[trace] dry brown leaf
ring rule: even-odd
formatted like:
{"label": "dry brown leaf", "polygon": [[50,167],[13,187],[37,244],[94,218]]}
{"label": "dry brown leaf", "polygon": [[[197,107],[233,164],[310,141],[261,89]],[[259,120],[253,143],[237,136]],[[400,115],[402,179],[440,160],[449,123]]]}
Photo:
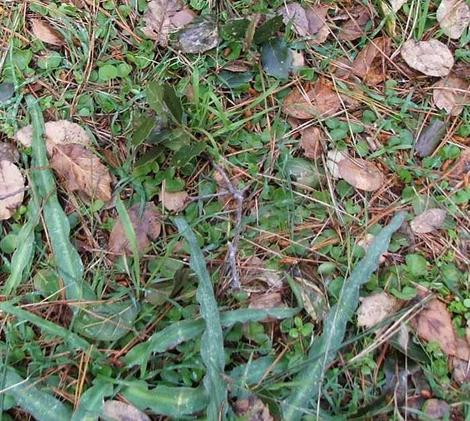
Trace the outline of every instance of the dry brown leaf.
{"label": "dry brown leaf", "polygon": [[50,26],[50,24],[40,19],[31,19],[30,24],[31,22],[31,29],[33,34],[40,40],[45,43],[57,46],[61,46],[65,43],[61,35],[55,30]]}
{"label": "dry brown leaf", "polygon": [[300,146],[304,151],[304,156],[308,158],[315,159],[320,157],[323,151],[321,142],[324,137],[324,133],[320,128],[311,126],[303,130],[301,135]]}
{"label": "dry brown leaf", "polygon": [[105,402],[104,402],[102,415],[105,419],[115,421],[151,421],[151,419],[144,413],[139,410],[135,407],[129,404],[120,401],[114,400],[110,400]]}
{"label": "dry brown leaf", "polygon": [[11,162],[3,159],[0,163],[0,220],[5,220],[11,217],[17,208],[22,203],[24,196],[25,179],[16,165]]}
{"label": "dry brown leaf", "polygon": [[0,142],[0,161],[6,160],[4,161],[14,162],[18,160],[19,158],[19,154],[16,148],[12,144],[8,143]]}
{"label": "dry brown leaf", "polygon": [[188,204],[189,195],[186,191],[176,192],[170,192],[164,191],[160,196],[160,200],[165,208],[170,211],[175,212],[179,212],[183,210]]}
{"label": "dry brown leaf", "polygon": [[434,208],[433,209],[429,209],[417,216],[410,222],[410,226],[413,232],[419,234],[429,233],[441,228],[444,222],[447,213],[444,209]]}
{"label": "dry brown leaf", "polygon": [[143,19],[146,26],[142,30],[145,35],[154,40],[161,46],[165,48],[168,44],[168,38],[170,33],[176,31],[180,28],[193,21],[196,15],[193,11],[185,7],[183,2],[179,0],[153,0],[148,3],[148,9]]}
{"label": "dry brown leaf", "polygon": [[449,37],[453,39],[458,39],[463,33],[470,23],[470,7],[465,0],[442,0],[436,12],[436,17],[443,32]]}
{"label": "dry brown leaf", "polygon": [[437,399],[428,399],[423,405],[421,411],[426,415],[425,419],[436,420],[440,420],[449,419],[450,413],[450,405],[443,400]]}
{"label": "dry brown leaf", "polygon": [[274,419],[271,415],[268,408],[260,399],[253,395],[251,395],[246,399],[238,399],[234,404],[234,409],[237,415],[245,420],[250,421],[274,421]]}
{"label": "dry brown leaf", "polygon": [[338,165],[342,160],[349,159],[349,154],[345,151],[339,151],[335,149],[335,150],[328,151],[327,157],[327,161],[326,166],[332,178],[337,179],[341,178]]}
{"label": "dry brown leaf", "polygon": [[270,292],[272,293],[254,294],[250,298],[249,308],[258,309],[267,309],[285,307],[285,305],[282,300],[282,295],[278,292]]}
{"label": "dry brown leaf", "polygon": [[[129,217],[135,233],[138,252],[141,253],[150,245],[150,242],[156,239],[160,234],[161,230],[160,214],[153,202],[147,202],[143,211],[140,204],[133,205],[128,211]],[[110,234],[108,245],[108,251],[114,255],[132,255],[131,247],[121,220],[118,218]]]}
{"label": "dry brown leaf", "polygon": [[[80,144],[86,146],[90,145],[90,139],[86,131],[79,125],[66,120],[59,120],[57,121],[50,121],[45,124],[45,133],[46,145],[49,155],[52,155],[54,146],[74,143],[75,144]],[[15,140],[26,147],[31,147],[33,130],[31,125],[28,125],[18,131],[15,136]]]}
{"label": "dry brown leaf", "polygon": [[440,109],[443,109],[453,116],[457,116],[462,112],[465,105],[470,105],[470,83],[452,75],[449,76],[441,80],[434,84],[433,99],[435,106]]}
{"label": "dry brown leaf", "polygon": [[453,369],[452,375],[455,381],[460,384],[469,383],[470,381],[470,361],[460,359],[454,356],[451,360]]}
{"label": "dry brown leaf", "polygon": [[308,6],[305,8],[297,3],[289,3],[281,7],[279,11],[283,18],[285,24],[291,24],[295,32],[300,36],[313,38],[310,41],[315,44],[319,44],[325,41],[329,34],[329,29],[326,23],[326,17],[329,7],[327,6]]}
{"label": "dry brown leaf", "polygon": [[414,322],[416,326],[416,332],[418,336],[427,341],[437,342],[440,346],[441,350],[448,355],[456,355],[457,350],[456,343],[456,339],[451,317],[445,304],[434,298],[426,304],[425,308],[419,313]]}
{"label": "dry brown leaf", "polygon": [[463,152],[457,162],[452,168],[450,172],[448,173],[448,177],[453,179],[458,182],[459,182],[467,176],[467,174],[470,174],[470,149],[463,150]]}
{"label": "dry brown leaf", "polygon": [[110,201],[112,193],[111,186],[112,179],[108,170],[93,153],[80,144],[55,145],[50,162],[51,166],[65,183],[66,189],[72,192],[77,191],[84,193],[88,198],[99,199],[105,201]]}
{"label": "dry brown leaf", "polygon": [[369,10],[366,6],[358,5],[348,10],[348,20],[341,26],[338,38],[343,41],[352,41],[359,38],[363,35],[364,29],[367,23],[371,18]]}
{"label": "dry brown leaf", "polygon": [[385,178],[382,172],[372,163],[362,159],[343,159],[338,163],[339,173],[341,177],[355,188],[366,191],[376,191],[384,185]]}
{"label": "dry brown leaf", "polygon": [[[243,262],[242,266],[241,275],[241,282],[243,286],[255,283],[257,280],[269,286],[269,288],[280,289],[283,285],[282,281],[277,271],[271,270],[266,268],[265,264],[260,258],[256,256],[252,256]],[[263,285],[262,289],[265,290],[266,289],[266,285]],[[251,285],[249,290],[252,291]]]}
{"label": "dry brown leaf", "polygon": [[279,12],[283,17],[283,21],[286,25],[291,24],[294,30],[297,34],[301,36],[305,36],[309,35],[309,23],[307,18],[305,9],[298,3],[288,3],[280,8]]}
{"label": "dry brown leaf", "polygon": [[400,301],[391,295],[385,292],[381,292],[362,298],[361,303],[357,311],[357,325],[368,329],[376,325],[387,318],[393,315],[400,307]]}
{"label": "dry brown leaf", "polygon": [[314,87],[307,92],[305,94],[298,89],[293,89],[285,99],[282,110],[283,112],[289,116],[300,119],[309,119],[315,117],[324,117],[333,115],[340,109],[341,103],[338,94],[332,89],[331,84],[324,79],[320,79],[315,83]]}
{"label": "dry brown leaf", "polygon": [[357,76],[363,79],[364,83],[374,86],[385,80],[386,75],[385,70],[390,48],[390,39],[385,37],[379,37],[371,41],[357,56],[352,65],[352,72]]}
{"label": "dry brown leaf", "polygon": [[390,0],[390,5],[391,7],[393,12],[398,12],[401,8],[407,1],[408,0]]}
{"label": "dry brown leaf", "polygon": [[412,39],[410,39],[404,43],[401,49],[401,54],[406,63],[412,68],[421,72],[429,76],[433,76],[440,77],[447,76],[450,72],[454,63],[454,59],[452,53],[446,45],[436,39],[432,39],[428,41],[422,41],[416,42]]}

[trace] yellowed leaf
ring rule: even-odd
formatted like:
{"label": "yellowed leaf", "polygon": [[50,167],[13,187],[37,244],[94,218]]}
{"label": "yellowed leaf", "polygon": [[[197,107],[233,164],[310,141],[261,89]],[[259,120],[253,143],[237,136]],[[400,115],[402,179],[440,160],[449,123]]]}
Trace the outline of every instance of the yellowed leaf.
{"label": "yellowed leaf", "polygon": [[284,100],[283,109],[282,107],[284,113],[292,117],[300,119],[309,119],[315,117],[324,117],[333,115],[340,109],[341,103],[338,94],[332,89],[331,84],[324,79],[320,78],[315,84],[314,87],[305,93],[295,87]]}
{"label": "yellowed leaf", "polygon": [[160,194],[160,199],[163,205],[167,210],[175,212],[179,212],[183,210],[188,204],[189,195],[186,191],[176,192],[169,192],[165,191]]}
{"label": "yellowed leaf", "polygon": [[324,133],[320,128],[311,126],[303,130],[301,136],[300,146],[304,151],[304,156],[308,158],[315,159],[320,157],[323,151],[321,142],[324,137]]}
{"label": "yellowed leaf", "polygon": [[5,220],[11,217],[15,211],[22,203],[24,196],[25,179],[16,165],[9,161],[5,160],[0,160],[0,220]]}
{"label": "yellowed leaf", "polygon": [[443,77],[448,75],[453,67],[454,61],[453,55],[447,46],[434,38],[428,41],[421,41],[417,42],[412,39],[410,39],[404,43],[401,49],[401,54],[406,63],[412,68],[421,72],[429,76]]}
{"label": "yellowed leaf", "polygon": [[357,311],[357,325],[369,329],[391,316],[400,308],[400,302],[393,296],[384,292],[373,294],[361,299],[361,303]]}
{"label": "yellowed leaf", "polygon": [[142,30],[146,36],[156,41],[160,46],[165,47],[168,45],[168,40],[169,34],[176,31],[180,28],[193,21],[196,15],[193,11],[185,7],[183,2],[179,0],[153,0],[148,3],[148,9],[143,19],[146,26]]}
{"label": "yellowed leaf", "polygon": [[432,232],[441,228],[444,222],[447,213],[444,209],[434,208],[433,209],[429,209],[417,216],[410,222],[410,226],[413,232],[419,234],[428,233]]}
{"label": "yellowed leaf", "polygon": [[452,39],[458,39],[463,33],[470,23],[470,7],[465,0],[442,0],[436,12],[436,17],[443,32]]}
{"label": "yellowed leaf", "polygon": [[[143,253],[154,239],[155,240],[160,235],[161,229],[160,215],[154,203],[148,202],[142,210],[140,203],[133,205],[128,211],[129,216],[135,233],[138,252]],[[115,224],[110,234],[108,245],[108,250],[113,256],[125,254],[126,255],[131,255],[132,251],[123,225],[121,219],[118,219]]]}
{"label": "yellowed leaf", "polygon": [[462,112],[465,105],[470,105],[470,83],[460,78],[450,75],[449,76],[435,83],[433,93],[433,100],[436,107],[440,109],[443,109],[453,116],[457,116]]}
{"label": "yellowed leaf", "polygon": [[61,46],[65,43],[61,35],[55,30],[50,26],[50,24],[43,20],[39,19],[31,19],[30,24],[31,22],[31,29],[33,34],[40,40],[45,43],[57,46]]}
{"label": "yellowed leaf", "polygon": [[385,178],[382,172],[371,162],[361,159],[343,159],[338,163],[339,173],[341,177],[355,188],[366,191],[374,191],[380,189],[384,184]]}
{"label": "yellowed leaf", "polygon": [[93,153],[80,144],[64,144],[54,146],[52,157],[49,164],[64,182],[67,190],[72,191],[78,191],[84,193],[88,198],[99,199],[105,201],[109,201],[112,195],[111,184],[112,180],[108,170]]}

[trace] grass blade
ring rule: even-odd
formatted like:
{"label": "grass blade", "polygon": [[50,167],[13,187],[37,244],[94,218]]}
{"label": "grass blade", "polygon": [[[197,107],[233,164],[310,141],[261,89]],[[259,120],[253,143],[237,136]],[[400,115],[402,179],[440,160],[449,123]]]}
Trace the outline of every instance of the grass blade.
{"label": "grass blade", "polygon": [[[147,341],[136,346],[128,353],[124,359],[125,363],[129,367],[136,365],[145,365],[151,356],[151,354],[162,353],[177,346],[182,343],[198,337],[203,333],[205,325],[203,319],[199,320],[185,320],[173,323],[164,329],[152,335]],[[298,313],[299,309],[295,308],[275,308],[271,309],[241,309],[220,313],[220,322],[223,327],[229,327],[236,323],[245,323],[251,321],[260,321],[267,318],[283,319],[294,316]]]}
{"label": "grass blade", "polygon": [[186,240],[189,246],[190,252],[190,266],[195,273],[199,281],[196,297],[200,305],[200,309],[201,315],[205,323],[205,329],[201,339],[201,357],[206,367],[206,374],[204,378],[204,384],[206,392],[209,397],[209,402],[207,410],[207,415],[210,420],[217,420],[221,418],[219,414],[222,414],[223,420],[228,407],[227,398],[227,386],[222,377],[224,373],[225,358],[222,329],[218,307],[214,294],[211,280],[205,264],[204,257],[200,249],[194,234],[185,220],[180,217],[176,217],[175,223],[181,234]]}
{"label": "grass blade", "polygon": [[59,421],[69,421],[71,416],[71,410],[60,401],[51,395],[38,389],[33,383],[26,379],[23,379],[13,368],[6,366],[1,367],[2,372],[0,375],[3,380],[1,387],[3,392],[13,396],[20,407],[31,415],[38,421],[48,421],[52,420]]}
{"label": "grass blade", "polygon": [[67,300],[94,299],[94,294],[88,289],[85,298],[83,292],[83,264],[77,251],[70,241],[70,224],[58,200],[54,178],[48,164],[45,143],[43,138],[44,130],[44,120],[37,101],[31,96],[27,96],[27,104],[30,112],[33,129],[32,150],[32,165],[31,178],[33,191],[37,194],[42,206],[46,228],[49,235],[59,276],[63,279],[65,287],[65,293]]}
{"label": "grass blade", "polygon": [[158,386],[150,391],[144,382],[135,382],[135,384],[126,386],[121,393],[130,402],[139,409],[144,411],[148,409],[158,414],[165,415],[174,419],[180,417],[202,411],[208,404],[208,400],[204,388],[176,387]]}
{"label": "grass blade", "polygon": [[26,222],[21,229],[18,235],[18,246],[13,255],[11,262],[11,272],[5,283],[3,290],[3,294],[10,295],[14,293],[16,289],[27,276],[32,262],[34,251],[34,242],[35,238],[34,233],[35,228],[39,222],[39,214],[38,209],[34,201],[31,201],[28,208],[28,217]]}
{"label": "grass blade", "polygon": [[323,333],[311,346],[309,354],[311,361],[305,368],[294,380],[294,384],[298,385],[282,404],[283,419],[295,421],[300,419],[308,411],[312,401],[319,397],[324,373],[330,363],[334,360],[337,351],[343,340],[348,322],[355,312],[359,299],[359,293],[361,285],[368,281],[373,272],[378,268],[380,256],[387,251],[392,234],[403,224],[405,213],[399,213],[393,217],[389,225],[383,228],[368,248],[364,257],[356,266],[349,277],[344,283],[340,296],[336,305],[331,308],[326,318],[323,329]]}

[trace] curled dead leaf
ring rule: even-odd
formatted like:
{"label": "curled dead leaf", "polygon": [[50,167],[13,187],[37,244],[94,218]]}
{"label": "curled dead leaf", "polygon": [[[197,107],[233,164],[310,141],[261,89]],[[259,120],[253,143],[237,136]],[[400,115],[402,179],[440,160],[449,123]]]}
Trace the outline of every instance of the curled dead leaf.
{"label": "curled dead leaf", "polygon": [[133,406],[120,401],[114,400],[109,400],[104,402],[102,415],[105,419],[115,421],[151,421],[150,417],[149,417],[144,413]]}
{"label": "curled dead leaf", "polygon": [[189,195],[186,191],[174,192],[169,192],[165,191],[160,194],[160,199],[163,205],[167,210],[175,212],[179,212],[183,210],[188,204]]}
{"label": "curled dead leaf", "polygon": [[53,29],[50,24],[45,21],[41,19],[31,19],[30,24],[31,22],[31,30],[34,35],[40,40],[45,43],[57,46],[61,46],[65,44],[63,39],[59,32]]}
{"label": "curled dead leaf", "polygon": [[53,153],[50,161],[50,165],[58,175],[65,183],[66,189],[72,192],[77,191],[84,193],[88,198],[99,199],[105,201],[109,201],[112,195],[111,184],[112,180],[109,171],[100,161],[96,156],[82,145],[70,143],[72,144],[55,145],[53,149]]}
{"label": "curled dead leaf", "polygon": [[406,63],[412,68],[421,72],[429,76],[443,77],[449,74],[454,64],[454,59],[452,53],[446,45],[436,39],[432,39],[428,41],[421,41],[417,42],[412,39],[410,39],[404,43],[401,49],[401,54]]}
{"label": "curled dead leaf", "polygon": [[14,162],[18,160],[19,158],[19,154],[17,150],[14,145],[10,144],[11,143],[0,142],[0,161],[6,160],[4,161]]}
{"label": "curled dead leaf", "polygon": [[323,151],[321,142],[324,137],[324,134],[321,128],[311,126],[303,130],[301,135],[300,146],[304,151],[304,156],[308,158],[315,159],[320,157]]}
{"label": "curled dead leaf", "polygon": [[393,296],[384,292],[376,293],[361,299],[361,303],[357,311],[357,325],[367,329],[371,328],[392,315],[400,308],[400,302]]}
{"label": "curled dead leaf", "polygon": [[436,107],[440,109],[443,109],[453,116],[457,116],[462,112],[465,105],[470,105],[470,86],[469,82],[450,74],[449,76],[435,83],[433,93],[433,100]]}
{"label": "curled dead leaf", "polygon": [[314,87],[307,92],[303,92],[297,88],[293,89],[285,99],[282,109],[285,114],[292,117],[300,119],[309,119],[315,117],[324,117],[333,115],[340,109],[341,103],[338,95],[332,88],[331,84],[324,79],[320,79],[315,83]]}
{"label": "curled dead leaf", "polygon": [[453,39],[458,39],[463,33],[470,23],[470,7],[465,0],[442,0],[436,12],[436,17],[443,32],[449,37]]}
{"label": "curled dead leaf", "polygon": [[433,209],[429,209],[417,216],[410,222],[410,226],[413,232],[419,234],[428,233],[432,232],[441,228],[444,222],[447,213],[444,209],[434,208]]}
{"label": "curled dead leaf", "polygon": [[[156,207],[152,202],[147,202],[143,210],[140,204],[133,205],[128,211],[129,217],[135,233],[138,252],[143,253],[150,243],[160,235],[161,229],[160,215]],[[108,251],[114,255],[132,255],[132,251],[121,219],[118,219],[115,224],[110,234],[108,245]]]}
{"label": "curled dead leaf", "polygon": [[[88,146],[90,143],[90,138],[85,130],[78,124],[65,120],[60,120],[56,121],[50,121],[45,123],[45,137],[47,150],[50,156],[52,155],[54,145],[61,145],[73,143]],[[28,125],[18,131],[15,136],[15,140],[26,147],[31,147],[33,130],[31,125]]]}
{"label": "curled dead leaf", "polygon": [[24,196],[24,191],[25,181],[23,175],[16,165],[9,161],[5,160],[0,160],[0,220],[5,220],[11,217],[15,211],[22,203]]}
{"label": "curled dead leaf", "polygon": [[352,41],[362,36],[364,32],[364,29],[367,23],[371,18],[369,9],[362,5],[357,5],[348,10],[348,18],[346,22],[340,27],[340,31],[338,37],[341,41]]}
{"label": "curled dead leaf", "polygon": [[165,47],[168,45],[169,34],[176,31],[185,25],[193,21],[196,15],[193,11],[184,6],[183,2],[179,0],[153,0],[148,3],[148,9],[143,19],[146,26],[142,30],[146,36],[156,41],[160,46]]}
{"label": "curled dead leaf", "polygon": [[355,188],[366,191],[374,191],[380,189],[384,184],[385,178],[382,172],[372,163],[363,159],[343,159],[338,163],[339,173],[341,177]]}
{"label": "curled dead leaf", "polygon": [[352,72],[363,80],[366,84],[374,86],[386,79],[386,75],[385,70],[388,56],[390,52],[390,39],[385,37],[379,37],[371,41],[357,56],[352,65]]}

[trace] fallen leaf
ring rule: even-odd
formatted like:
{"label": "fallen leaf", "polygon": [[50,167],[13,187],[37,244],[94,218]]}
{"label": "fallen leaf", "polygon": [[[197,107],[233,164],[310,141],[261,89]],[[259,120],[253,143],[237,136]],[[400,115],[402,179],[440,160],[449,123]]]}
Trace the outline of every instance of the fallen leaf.
{"label": "fallen leaf", "polygon": [[410,226],[413,232],[419,234],[429,233],[441,228],[444,222],[447,213],[444,209],[432,208],[434,209],[429,209],[417,216],[410,222]]}
{"label": "fallen leaf", "polygon": [[304,156],[308,158],[315,159],[320,157],[323,151],[321,141],[324,137],[324,133],[320,128],[311,126],[303,130],[301,135],[300,146],[304,151]]}
{"label": "fallen leaf", "polygon": [[460,384],[469,383],[470,381],[470,361],[460,359],[454,356],[451,360],[453,369],[452,375],[455,381]]}
{"label": "fallen leaf", "polygon": [[342,160],[349,159],[349,154],[345,151],[339,151],[335,149],[328,152],[327,157],[327,161],[326,166],[332,178],[337,179],[341,178],[338,165]]}
{"label": "fallen leaf", "polygon": [[165,208],[170,211],[179,212],[183,210],[188,204],[189,194],[185,191],[175,192],[171,192],[163,191],[160,196],[160,200]]}
{"label": "fallen leaf", "polygon": [[443,109],[453,116],[457,116],[462,112],[465,105],[470,105],[470,86],[469,82],[449,74],[446,78],[442,79],[434,84],[433,99],[435,106],[440,109]]}
{"label": "fallen leaf", "polygon": [[[282,281],[277,271],[268,269],[265,267],[265,263],[259,258],[256,256],[252,256],[243,262],[241,273],[241,283],[246,286],[255,282],[258,281],[268,285],[270,288],[279,289],[283,286]],[[263,285],[263,289],[264,291],[267,285]]]}
{"label": "fallen leaf", "polygon": [[446,45],[436,39],[432,39],[428,41],[422,41],[416,42],[412,39],[410,39],[404,43],[401,49],[401,54],[406,63],[412,68],[421,72],[429,76],[443,77],[449,74],[454,64],[454,59],[452,53]]}
{"label": "fallen leaf", "polygon": [[238,399],[234,404],[234,409],[237,415],[247,421],[274,421],[274,419],[271,415],[268,408],[260,399],[253,395],[251,395],[245,399]]}
{"label": "fallen leaf", "polygon": [[367,85],[371,85],[373,86],[385,80],[386,76],[385,69],[387,61],[387,57],[390,52],[390,39],[385,37],[379,37],[371,41],[357,56],[352,65],[352,72],[363,80]]}
{"label": "fallen leaf", "polygon": [[468,174],[470,173],[470,149],[465,149],[462,153],[456,164],[452,168],[448,174],[449,177],[459,182]]}
{"label": "fallen leaf", "polygon": [[31,19],[30,24],[31,22],[31,29],[33,34],[40,40],[45,43],[57,46],[61,46],[65,44],[64,40],[59,33],[50,26],[50,24],[40,19]]}
{"label": "fallen leaf", "polygon": [[59,177],[64,180],[66,189],[72,192],[77,191],[84,193],[88,198],[99,199],[105,201],[109,201],[112,195],[111,184],[112,180],[108,170],[100,161],[96,156],[82,145],[72,143],[54,146],[50,164]]}
{"label": "fallen leaf", "polygon": [[401,8],[407,1],[408,0],[390,0],[390,5],[391,7],[393,12],[398,12]]}
{"label": "fallen leaf", "polygon": [[[50,121],[45,123],[45,137],[47,150],[50,155],[52,155],[54,145],[63,145],[72,143],[87,146],[90,144],[90,138],[85,130],[78,124],[65,120],[60,120],[56,121]],[[33,130],[31,125],[28,125],[18,131],[15,136],[15,140],[26,147],[31,147]]]}
{"label": "fallen leaf", "polygon": [[258,309],[267,309],[285,307],[285,305],[282,300],[282,295],[278,292],[270,292],[272,293],[254,294],[250,298],[249,308]]}
{"label": "fallen leaf", "polygon": [[424,404],[421,410],[428,418],[438,420],[449,419],[450,413],[450,407],[448,403],[442,400],[436,399],[428,399]]}
{"label": "fallen leaf", "polygon": [[25,181],[23,175],[16,165],[9,161],[5,160],[0,160],[0,220],[5,220],[11,217],[17,208],[22,203],[24,196],[24,191]]}
{"label": "fallen leaf", "polygon": [[177,36],[177,47],[184,53],[199,54],[212,49],[218,45],[219,40],[217,23],[210,16],[205,16],[194,20],[178,31]]}
{"label": "fallen leaf", "polygon": [[426,304],[425,308],[419,313],[414,321],[416,328],[416,332],[418,336],[427,341],[437,342],[440,346],[441,350],[448,355],[456,355],[456,339],[450,314],[447,309],[446,305],[437,299],[434,298]]}
{"label": "fallen leaf", "polygon": [[149,417],[144,413],[133,406],[120,401],[114,400],[111,400],[104,402],[102,416],[106,419],[112,421],[151,421],[150,417]]}
{"label": "fallen leaf", "polygon": [[434,118],[428,126],[424,129],[423,129],[415,143],[415,151],[419,157],[425,157],[431,155],[438,146],[446,133],[446,128],[447,126],[445,122],[436,118]]}
{"label": "fallen leaf", "polygon": [[314,87],[305,93],[298,89],[293,89],[285,99],[282,108],[283,112],[289,116],[300,119],[309,119],[315,117],[324,117],[333,115],[340,109],[341,103],[338,94],[332,89],[331,84],[324,79],[320,79],[315,83]]}
{"label": "fallen leaf", "polygon": [[[150,242],[156,239],[160,234],[161,228],[160,215],[156,207],[152,202],[147,202],[143,210],[138,202],[127,211],[135,233],[138,252],[141,253],[150,245]],[[123,225],[121,219],[118,219],[113,228],[110,234],[108,245],[108,251],[114,255],[132,255],[132,251]]]}
{"label": "fallen leaf", "polygon": [[283,17],[283,21],[285,25],[291,24],[294,30],[298,35],[302,36],[306,36],[310,34],[309,27],[309,21],[308,21],[305,9],[298,3],[288,3],[280,8],[279,12]]}
{"label": "fallen leaf", "polygon": [[442,0],[436,12],[436,17],[443,32],[449,37],[453,39],[458,39],[463,33],[470,23],[470,7],[465,0]]}
{"label": "fallen leaf", "polygon": [[148,8],[143,19],[146,26],[142,30],[146,36],[156,41],[160,46],[165,47],[168,45],[168,40],[170,32],[174,32],[193,21],[196,15],[193,11],[187,8],[181,0],[153,0],[148,3]]}
{"label": "fallen leaf", "polygon": [[361,303],[357,311],[357,325],[367,329],[371,328],[392,315],[400,308],[400,302],[395,297],[385,292],[381,292],[362,298]]}
{"label": "fallen leaf", "polygon": [[343,159],[338,163],[339,173],[341,177],[355,188],[366,191],[374,191],[380,189],[385,184],[385,178],[382,172],[371,162],[361,159]]}
{"label": "fallen leaf", "polygon": [[16,148],[12,144],[3,142],[0,142],[0,161],[4,161],[15,162],[19,159],[19,154]]}
{"label": "fallen leaf", "polygon": [[338,39],[345,41],[352,41],[362,36],[364,32],[364,29],[367,23],[371,18],[369,10],[366,6],[358,5],[351,8],[348,12],[348,19],[340,28]]}

